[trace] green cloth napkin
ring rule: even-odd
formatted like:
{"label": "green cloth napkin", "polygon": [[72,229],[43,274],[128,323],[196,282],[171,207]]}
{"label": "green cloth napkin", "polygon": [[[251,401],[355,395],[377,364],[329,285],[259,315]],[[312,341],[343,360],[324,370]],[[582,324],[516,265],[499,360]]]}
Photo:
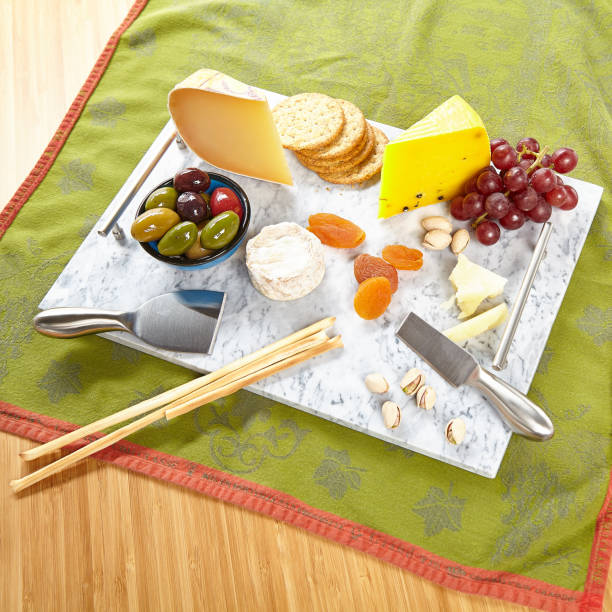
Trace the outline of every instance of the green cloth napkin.
{"label": "green cloth napkin", "polygon": [[191,372],[94,336],[59,342],[34,333],[30,322],[43,296],[167,120],[166,97],[173,85],[200,67],[216,68],[244,82],[286,95],[313,90],[354,101],[370,119],[405,128],[453,94],[462,95],[481,114],[491,137],[506,137],[511,143],[530,135],[549,145],[575,147],[581,160],[572,175],[607,187],[529,394],[554,420],[557,435],[548,443],[533,443],[514,435],[497,478],[491,481],[243,391],[168,423],[159,422],[131,438],[135,442],[234,474],[293,495],[313,506],[369,526],[465,565],[517,573],[576,591],[584,588],[597,516],[606,494],[611,460],[610,351],[612,347],[610,185],[611,166],[610,12],[606,2],[459,0],[455,1],[293,2],[151,0],[122,37],[109,66],[48,175],[18,215],[0,243],[0,400],[81,425],[193,378]]}

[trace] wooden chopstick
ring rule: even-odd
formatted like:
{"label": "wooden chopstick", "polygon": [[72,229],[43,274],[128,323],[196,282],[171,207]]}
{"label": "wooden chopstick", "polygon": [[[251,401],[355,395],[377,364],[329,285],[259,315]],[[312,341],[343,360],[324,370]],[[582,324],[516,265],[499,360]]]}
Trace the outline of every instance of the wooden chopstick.
{"label": "wooden chopstick", "polygon": [[84,426],[39,446],[21,452],[20,456],[26,461],[31,461],[94,433],[101,431],[129,419],[139,416],[159,407],[174,401],[202,387],[215,381],[245,365],[251,363],[272,352],[276,351],[331,327],[335,321],[335,317],[328,317],[274,342],[215,371],[167,391]]}
{"label": "wooden chopstick", "polygon": [[287,348],[288,357],[276,356],[280,359],[262,368],[261,364],[274,359],[273,357],[258,364],[248,364],[225,376],[225,384],[218,385],[213,389],[203,388],[198,395],[177,404],[170,408],[165,406],[157,409],[111,433],[38,470],[19,479],[13,480],[9,483],[14,492],[18,492],[60,471],[130,435],[165,416],[167,411],[170,419],[185,413],[197,407],[225,396],[275,373],[335,348],[341,347],[342,343],[340,335],[330,339],[324,334],[325,340],[318,334],[316,340],[307,338],[295,343],[296,347],[292,352],[291,346]]}

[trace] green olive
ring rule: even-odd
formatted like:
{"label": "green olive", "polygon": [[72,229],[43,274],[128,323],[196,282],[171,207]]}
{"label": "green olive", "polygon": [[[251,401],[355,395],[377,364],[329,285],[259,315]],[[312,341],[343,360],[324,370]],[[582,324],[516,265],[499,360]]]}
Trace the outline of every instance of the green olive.
{"label": "green olive", "polygon": [[228,245],[234,238],[238,231],[240,223],[240,219],[236,213],[232,211],[224,211],[212,218],[205,226],[202,230],[200,240],[203,247],[207,249],[221,249]]}
{"label": "green olive", "polygon": [[170,228],[158,242],[158,250],[160,254],[167,256],[181,255],[190,248],[197,239],[198,231],[196,224],[190,221],[183,221]]}
{"label": "green olive", "polygon": [[149,210],[155,208],[162,207],[176,210],[176,201],[179,193],[172,187],[162,187],[152,192],[145,203],[145,210]]}
{"label": "green olive", "polygon": [[206,249],[201,246],[200,238],[202,229],[205,225],[205,223],[200,223],[202,224],[198,224],[198,235],[196,240],[194,243],[184,254],[187,258],[193,260],[200,259],[211,254],[215,252],[210,249]]}
{"label": "green olive", "polygon": [[180,217],[176,212],[168,208],[155,208],[144,212],[135,219],[131,227],[131,233],[134,238],[140,242],[146,242],[158,240],[173,226],[180,222]]}

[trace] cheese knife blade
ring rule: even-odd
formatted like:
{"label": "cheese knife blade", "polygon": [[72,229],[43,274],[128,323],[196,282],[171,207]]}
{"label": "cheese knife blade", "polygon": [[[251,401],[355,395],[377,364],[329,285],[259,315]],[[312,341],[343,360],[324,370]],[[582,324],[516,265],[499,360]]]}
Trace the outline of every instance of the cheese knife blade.
{"label": "cheese knife blade", "polygon": [[513,431],[528,438],[540,441],[550,439],[554,433],[553,424],[543,410],[536,405],[523,394],[509,384],[482,368],[471,355],[411,311],[395,334],[452,385],[456,387],[466,384],[474,387],[484,394]]}
{"label": "cheese knife blade", "polygon": [[67,338],[108,331],[119,331],[128,332],[153,346],[171,351],[205,353],[212,352],[223,310],[226,296],[224,292],[205,290],[179,290],[151,298],[133,311],[111,311],[89,308],[54,308],[38,313],[33,320],[35,329],[43,334],[58,338]]}

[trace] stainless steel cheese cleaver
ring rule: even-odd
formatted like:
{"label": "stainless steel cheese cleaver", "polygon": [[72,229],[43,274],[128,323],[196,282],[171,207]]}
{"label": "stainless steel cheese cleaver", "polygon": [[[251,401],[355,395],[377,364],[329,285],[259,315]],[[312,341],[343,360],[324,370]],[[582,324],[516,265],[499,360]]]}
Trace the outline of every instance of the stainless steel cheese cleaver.
{"label": "stainless steel cheese cleaver", "polygon": [[147,301],[134,311],[108,311],[89,308],[54,308],[38,313],[34,318],[34,326],[39,333],[58,338],[70,338],[83,335],[111,331],[122,331],[131,333],[152,346],[172,351],[206,353],[212,352],[225,302],[225,292],[205,290],[181,290],[160,295]]}
{"label": "stainless steel cheese cleaver", "polygon": [[532,402],[523,394],[501,379],[481,368],[472,356],[456,344],[413,313],[409,313],[397,332],[397,336],[421,357],[453,386],[467,384],[476,388],[486,396],[497,410],[502,418],[513,431],[528,438],[541,441],[550,439],[554,433],[553,424],[544,411]]}

